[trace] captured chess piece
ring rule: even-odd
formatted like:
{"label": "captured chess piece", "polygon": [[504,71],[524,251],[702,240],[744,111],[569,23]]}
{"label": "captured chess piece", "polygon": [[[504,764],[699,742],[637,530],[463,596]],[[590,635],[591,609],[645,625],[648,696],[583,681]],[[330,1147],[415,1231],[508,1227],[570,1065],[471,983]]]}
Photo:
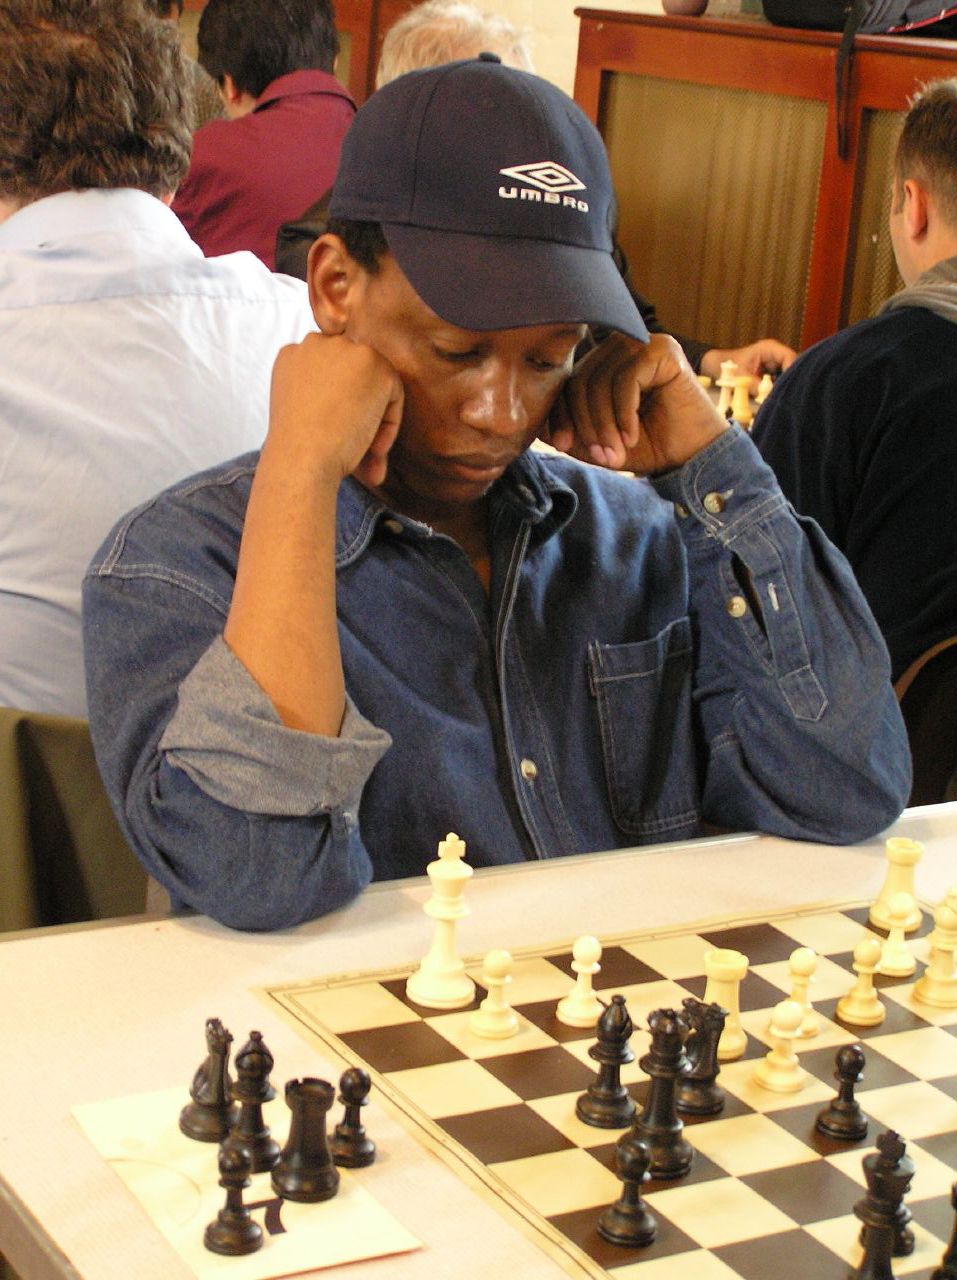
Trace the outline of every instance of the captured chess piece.
{"label": "captured chess piece", "polygon": [[683,1123],[675,1108],[675,1087],[689,1064],[683,1048],[688,1029],[687,1021],[673,1009],[660,1009],[650,1014],[648,1022],[651,1035],[650,1051],[639,1060],[640,1067],[651,1079],[644,1110],[636,1118],[630,1131],[619,1139],[618,1147],[632,1148],[636,1143],[646,1143],[650,1154],[650,1173],[657,1178],[670,1179],[685,1175],[691,1169],[693,1150],[683,1135]]}
{"label": "captured chess piece", "polygon": [[888,1131],[877,1137],[877,1151],[864,1156],[863,1165],[868,1190],[867,1195],[854,1205],[854,1212],[863,1224],[862,1237],[864,1252],[860,1265],[852,1274],[852,1280],[893,1280],[891,1259],[895,1251],[895,1242],[902,1235],[901,1218],[908,1214],[902,1203],[915,1171],[914,1162],[906,1155],[904,1142],[896,1132]]}
{"label": "captured chess piece", "polygon": [[827,1136],[843,1141],[854,1142],[864,1138],[868,1130],[868,1121],[854,1095],[855,1088],[862,1079],[865,1063],[865,1056],[860,1044],[841,1047],[836,1056],[835,1065],[835,1077],[839,1083],[839,1092],[830,1104],[819,1112],[815,1122],[816,1128]]}
{"label": "captured chess piece", "polygon": [[[930,1280],[957,1280],[957,1217],[956,1215],[949,1242],[941,1259],[940,1265],[931,1273]],[[951,1189],[950,1199],[952,1208],[957,1216],[957,1182],[955,1182]]]}
{"label": "captured chess piece", "polygon": [[704,965],[707,981],[703,999],[705,1003],[716,1003],[728,1011],[718,1047],[718,1058],[721,1063],[738,1059],[743,1055],[747,1046],[747,1037],[742,1027],[740,1017],[740,985],[746,974],[749,966],[748,958],[738,951],[724,948],[715,948],[705,952]]}
{"label": "captured chess piece", "polygon": [[339,1101],[345,1108],[342,1121],[336,1126],[330,1145],[334,1160],[337,1165],[349,1168],[366,1167],[374,1162],[376,1153],[375,1143],[368,1137],[361,1119],[362,1108],[366,1106],[371,1083],[368,1073],[360,1067],[350,1067],[341,1075],[339,1083]]}
{"label": "captured chess piece", "polygon": [[778,1003],[772,1011],[769,1032],[773,1047],[757,1064],[753,1076],[755,1083],[774,1092],[796,1092],[803,1088],[808,1075],[801,1065],[794,1047],[794,1040],[799,1036],[803,1013],[801,1006],[795,1001],[788,999]]}
{"label": "captured chess piece", "polygon": [[924,973],[913,988],[913,999],[930,1006],[940,1008],[957,1008],[957,912],[946,899],[937,906],[934,913],[935,927],[929,938],[930,958]]}
{"label": "captured chess piece", "polygon": [[917,964],[916,959],[906,940],[907,920],[911,917],[915,902],[913,895],[905,891],[901,891],[892,895],[888,905],[888,912],[890,923],[888,936],[882,948],[880,959],[877,966],[877,973],[885,976],[896,977],[909,977],[916,971]]}
{"label": "captured chess piece", "polygon": [[629,1044],[633,1026],[623,995],[615,993],[597,1021],[597,1042],[589,1048],[589,1056],[600,1064],[597,1078],[576,1101],[576,1113],[583,1122],[601,1128],[622,1128],[631,1124],[635,1113],[635,1103],[627,1089],[621,1082],[621,1068],[635,1059]]}
{"label": "captured chess piece", "polygon": [[912,932],[919,928],[922,916],[916,901],[915,876],[915,867],[923,855],[924,847],[920,842],[904,837],[891,837],[885,843],[885,852],[887,867],[884,883],[878,896],[869,911],[869,923],[880,929],[889,930],[891,926],[890,902],[895,894],[902,891],[910,894],[914,900],[905,923],[906,932]]}
{"label": "captured chess piece", "polygon": [[424,1007],[444,1009],[461,1008],[471,1003],[475,994],[475,986],[456,950],[455,931],[456,922],[470,912],[464,901],[465,888],[474,871],[463,859],[466,851],[465,843],[454,833],[450,833],[438,846],[438,857],[427,865],[426,870],[432,885],[433,893],[422,909],[436,922],[432,945],[417,970],[407,979],[406,992],[409,999]]}
{"label": "captured chess piece", "polygon": [[690,1028],[685,1050],[689,1066],[676,1085],[676,1107],[679,1113],[693,1115],[716,1115],[723,1109],[725,1104],[725,1092],[716,1082],[719,1072],[718,1045],[728,1012],[716,1003],[706,1004],[690,996],[683,1001],[684,1012]]}
{"label": "captured chess piece", "polygon": [[593,978],[600,971],[601,945],[597,938],[586,934],[576,940],[573,946],[572,968],[576,975],[576,982],[569,994],[558,1002],[556,1009],[556,1018],[564,1024],[575,1027],[591,1027],[595,1025],[605,1006],[593,991]]}
{"label": "captured chess piece", "polygon": [[511,975],[513,963],[511,954],[505,948],[489,951],[484,959],[482,980],[487,990],[487,995],[478,1008],[469,1017],[469,1028],[474,1034],[484,1038],[503,1039],[514,1035],[520,1030],[519,1018],[509,1004],[505,992],[508,985],[512,980]]}
{"label": "captured chess piece", "polygon": [[270,1178],[273,1189],[281,1198],[301,1203],[314,1203],[332,1198],[338,1190],[340,1175],[333,1162],[327,1141],[326,1118],[335,1098],[335,1090],[328,1081],[307,1077],[288,1081],[285,1088],[285,1098],[291,1113],[289,1136]]}
{"label": "captured chess piece", "polygon": [[626,1148],[619,1145],[616,1151],[617,1173],[622,1182],[622,1191],[619,1199],[601,1213],[597,1223],[598,1234],[611,1244],[632,1247],[641,1247],[650,1244],[655,1238],[657,1227],[656,1219],[641,1198],[641,1184],[649,1179],[650,1152],[644,1142],[636,1141]]}
{"label": "captured chess piece", "polygon": [[853,957],[853,967],[858,976],[850,991],[837,1002],[836,1015],[841,1021],[851,1025],[869,1027],[879,1025],[886,1018],[886,1011],[874,988],[874,976],[881,954],[882,947],[881,940],[869,932],[863,936],[854,947]]}
{"label": "captured chess piece", "polygon": [[251,1031],[249,1040],[237,1054],[235,1060],[237,1079],[232,1088],[233,1098],[240,1103],[240,1112],[227,1141],[245,1147],[250,1153],[252,1160],[252,1172],[257,1173],[271,1170],[279,1160],[280,1150],[263,1118],[262,1105],[276,1096],[269,1079],[274,1063],[273,1057],[265,1044],[259,1031]]}
{"label": "captured chess piece", "polygon": [[247,1148],[226,1142],[221,1145],[218,1158],[219,1183],[226,1191],[226,1204],[219,1212],[216,1219],[205,1228],[204,1244],[207,1249],[221,1255],[240,1256],[252,1253],[261,1247],[263,1239],[262,1229],[251,1217],[243,1202],[243,1190],[250,1185],[251,1158]]}
{"label": "captured chess piece", "polygon": [[231,1082],[228,1069],[230,1047],[233,1038],[217,1017],[206,1020],[207,1056],[195,1073],[190,1090],[191,1102],[180,1111],[179,1127],[186,1136],[202,1142],[221,1142],[227,1135],[238,1114],[238,1108],[231,1098]]}

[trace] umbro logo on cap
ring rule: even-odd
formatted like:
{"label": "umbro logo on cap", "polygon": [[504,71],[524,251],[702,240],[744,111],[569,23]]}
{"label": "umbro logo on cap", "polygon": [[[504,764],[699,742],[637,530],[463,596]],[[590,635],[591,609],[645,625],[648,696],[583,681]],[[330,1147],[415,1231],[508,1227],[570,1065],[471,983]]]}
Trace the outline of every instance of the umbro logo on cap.
{"label": "umbro logo on cap", "polygon": [[587,202],[569,193],[586,190],[585,185],[566,167],[554,161],[544,161],[504,168],[498,171],[504,176],[515,180],[523,185],[519,187],[499,185],[499,197],[503,199],[517,199],[563,205],[587,213],[589,207]]}

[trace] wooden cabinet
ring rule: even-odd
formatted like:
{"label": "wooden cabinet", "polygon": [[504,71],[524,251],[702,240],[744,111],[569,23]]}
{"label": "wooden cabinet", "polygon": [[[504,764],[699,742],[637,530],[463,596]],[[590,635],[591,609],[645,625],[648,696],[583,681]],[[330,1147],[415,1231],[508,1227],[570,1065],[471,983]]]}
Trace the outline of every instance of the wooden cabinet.
{"label": "wooden cabinet", "polygon": [[894,144],[909,97],[923,81],[957,74],[957,41],[888,37],[857,37],[846,97],[846,150],[838,152],[835,94],[838,34],[777,28],[759,20],[666,17],[581,8],[575,97],[604,135],[620,200],[620,237],[638,287],[654,299],[668,328],[724,346],[772,333],[801,348],[866,315],[898,286],[886,225]]}

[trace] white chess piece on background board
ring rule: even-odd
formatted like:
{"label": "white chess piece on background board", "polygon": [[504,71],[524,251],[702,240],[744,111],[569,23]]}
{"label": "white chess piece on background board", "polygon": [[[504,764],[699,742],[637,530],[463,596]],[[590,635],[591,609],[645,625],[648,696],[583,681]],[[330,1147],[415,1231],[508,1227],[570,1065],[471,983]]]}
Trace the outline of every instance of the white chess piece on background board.
{"label": "white chess piece on background board", "polygon": [[802,1038],[809,1038],[818,1034],[820,1022],[817,1012],[813,1009],[809,997],[809,985],[813,980],[818,958],[816,953],[811,947],[801,947],[792,952],[789,958],[789,968],[792,980],[791,999],[799,1004],[802,1010],[802,1021],[797,1034]]}
{"label": "white chess piece on background board", "polygon": [[941,1008],[957,1008],[957,909],[951,905],[951,894],[934,911],[935,929],[929,938],[930,950],[930,959],[923,975],[914,986],[913,996],[918,1002]]}
{"label": "white chess piece on background board", "polygon": [[876,927],[887,930],[891,927],[890,903],[895,894],[903,891],[912,895],[914,902],[905,924],[906,932],[912,932],[921,926],[922,914],[918,906],[915,885],[915,867],[923,855],[924,847],[920,842],[904,837],[891,837],[885,843],[885,852],[887,867],[884,883],[869,911],[869,922]]}
{"label": "white chess piece on background board", "polygon": [[800,1036],[804,1010],[797,1001],[787,999],[778,1003],[771,1012],[769,1032],[772,1042],[772,1047],[765,1057],[758,1062],[753,1077],[754,1081],[762,1087],[775,1092],[787,1093],[799,1091],[806,1082],[807,1074],[801,1065],[793,1044],[794,1040]]}
{"label": "white chess piece on background board", "polygon": [[868,1027],[879,1025],[886,1018],[886,1011],[874,988],[874,974],[881,957],[882,945],[879,937],[868,933],[863,936],[854,947],[853,958],[853,967],[858,976],[848,993],[839,1000],[836,1007],[836,1017],[851,1025]]}
{"label": "white chess piece on background board", "polygon": [[464,890],[474,870],[463,861],[466,849],[464,842],[454,833],[450,833],[438,846],[438,857],[427,865],[426,870],[433,887],[432,897],[424,904],[423,911],[436,921],[432,945],[419,967],[408,979],[406,989],[407,996],[416,1003],[429,1008],[451,1009],[467,1006],[474,998],[475,986],[456,950],[455,923],[470,912],[464,901]]}
{"label": "white chess piece on background board", "polygon": [[720,363],[720,375],[714,384],[720,389],[720,393],[717,405],[717,411],[722,417],[726,417],[728,412],[731,408],[735,376],[738,366],[733,360],[727,360]]}
{"label": "white chess piece on background board", "polygon": [[507,1038],[517,1033],[520,1027],[519,1019],[507,1001],[506,988],[512,980],[511,974],[513,965],[511,953],[504,949],[496,949],[487,953],[483,966],[482,980],[487,989],[487,996],[469,1017],[469,1028],[474,1034],[484,1038],[497,1039]]}
{"label": "white chess piece on background board", "polygon": [[593,990],[593,978],[600,970],[601,945],[596,937],[585,935],[576,940],[573,946],[572,968],[576,975],[576,982],[569,994],[558,1002],[555,1015],[560,1022],[573,1027],[592,1027],[604,1010],[604,1006]]}
{"label": "white chess piece on background board", "polygon": [[912,918],[915,901],[912,894],[901,890],[892,896],[888,905],[890,928],[887,939],[884,943],[877,969],[878,974],[893,977],[909,977],[916,971],[917,961],[906,940],[907,921]]}
{"label": "white chess piece on background board", "polygon": [[740,985],[747,972],[749,965],[748,958],[738,951],[726,948],[713,948],[705,953],[704,966],[707,979],[703,1000],[705,1004],[716,1003],[726,1010],[728,1015],[719,1041],[718,1058],[721,1062],[732,1061],[742,1056],[747,1046],[747,1037],[740,1022]]}

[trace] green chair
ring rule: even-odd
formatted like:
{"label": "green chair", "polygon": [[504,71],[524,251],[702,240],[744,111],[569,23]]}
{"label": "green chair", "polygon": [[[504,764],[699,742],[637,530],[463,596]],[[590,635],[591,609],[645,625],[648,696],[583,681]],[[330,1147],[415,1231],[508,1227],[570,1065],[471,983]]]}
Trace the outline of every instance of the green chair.
{"label": "green chair", "polygon": [[86,721],[0,707],[0,932],[137,914],[146,908],[147,876],[129,848],[112,813],[95,762]]}

